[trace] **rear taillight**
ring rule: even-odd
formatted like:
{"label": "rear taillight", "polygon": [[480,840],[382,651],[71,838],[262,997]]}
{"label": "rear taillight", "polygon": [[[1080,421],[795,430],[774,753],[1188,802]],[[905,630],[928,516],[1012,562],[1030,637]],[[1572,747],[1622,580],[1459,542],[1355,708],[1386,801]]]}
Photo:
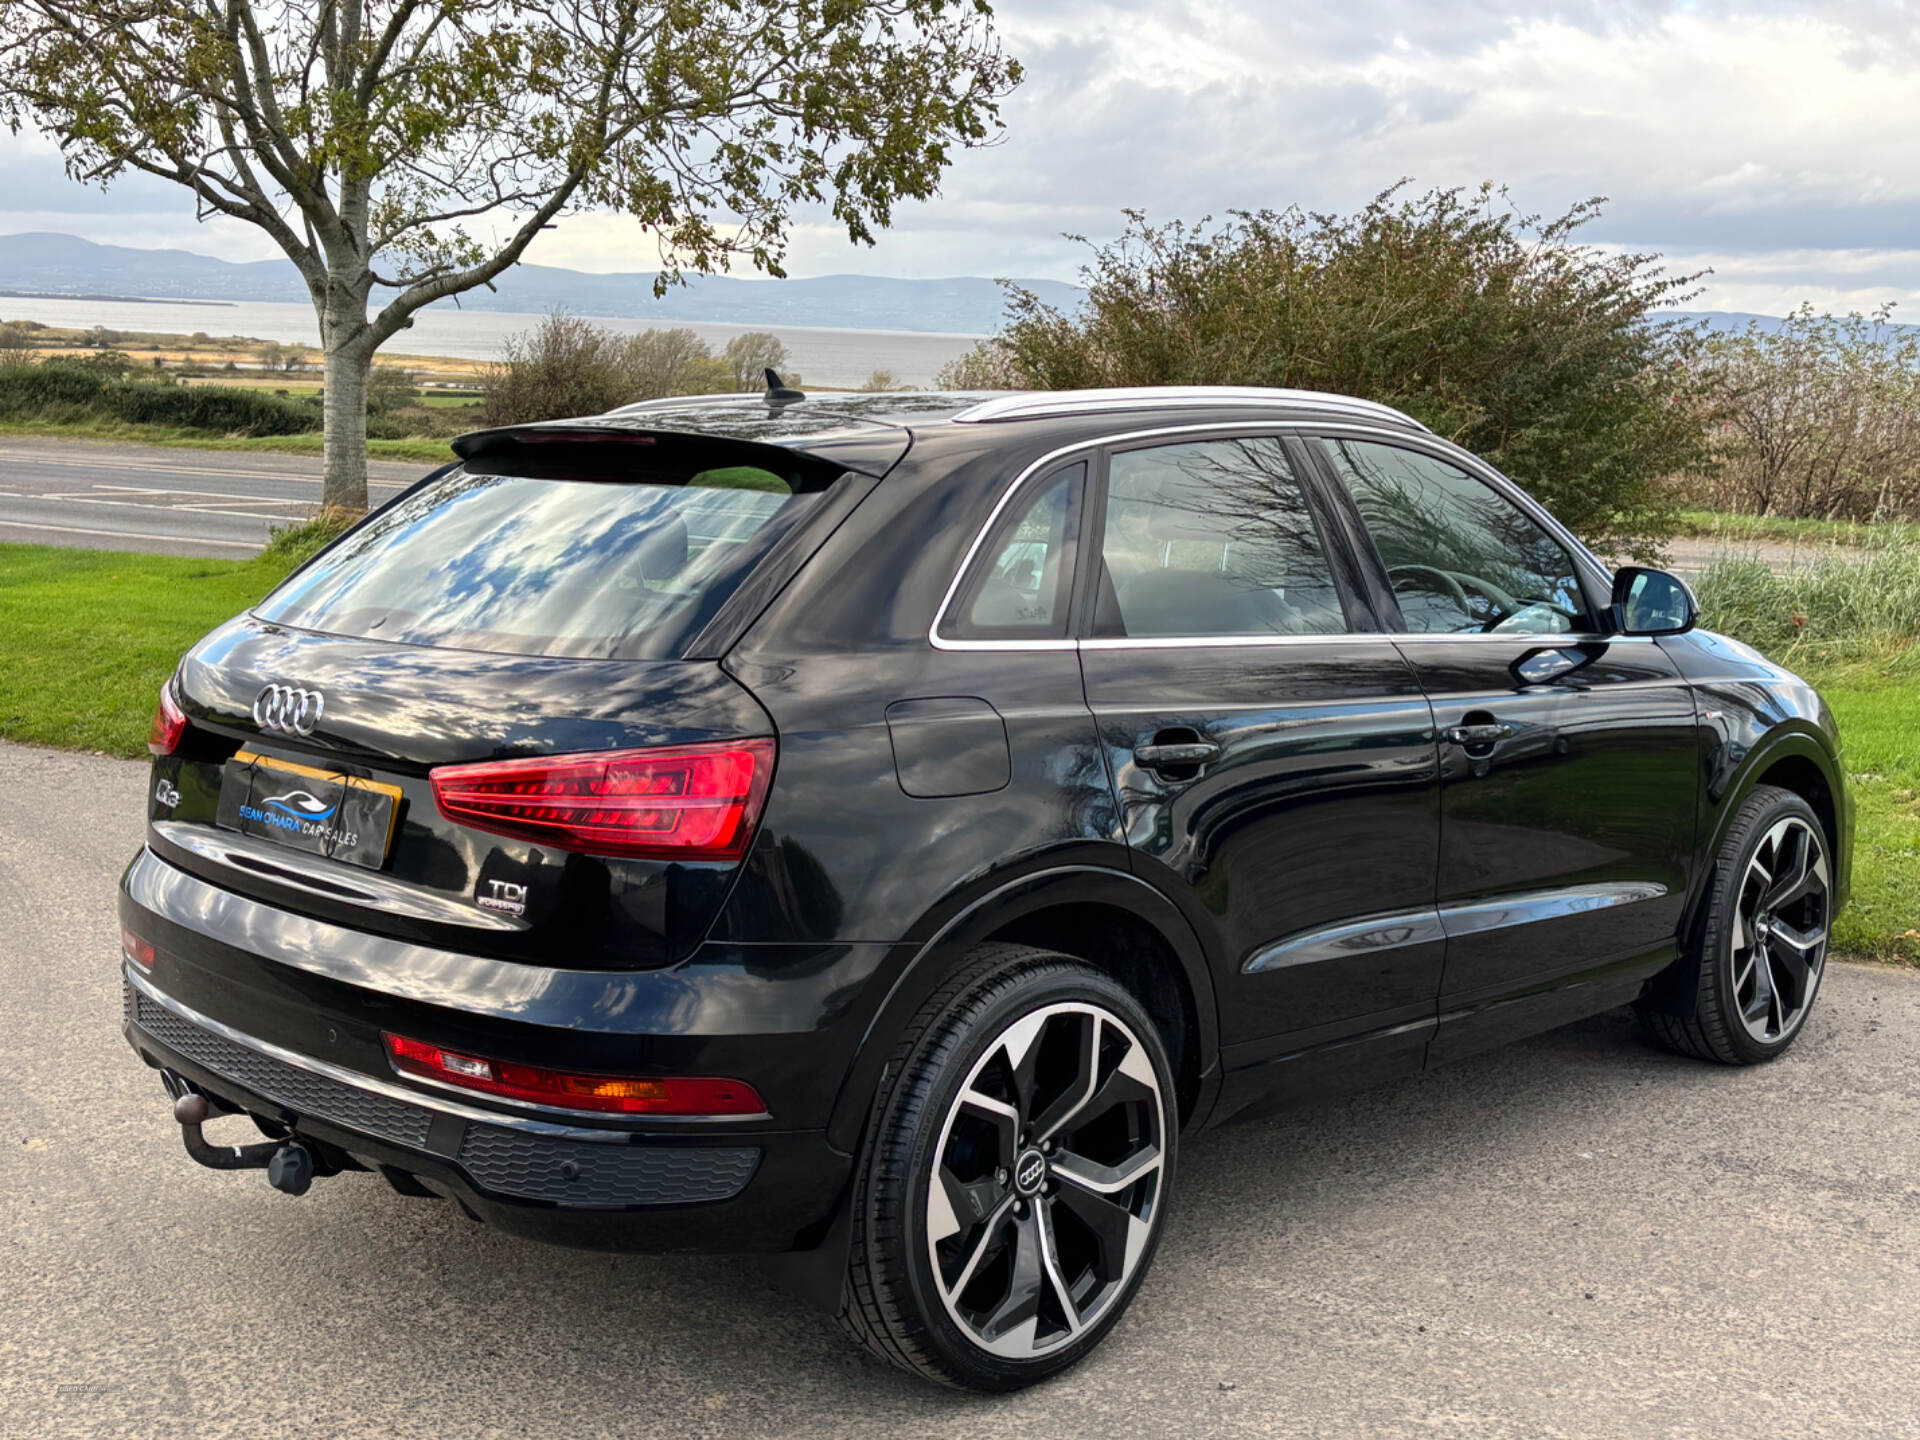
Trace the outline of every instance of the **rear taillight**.
{"label": "rear taillight", "polygon": [[429,772],[437,807],[446,818],[488,832],[532,840],[563,849],[615,856],[692,860],[738,860],[749,847],[770,782],[776,747],[770,738],[710,744],[447,766]]}
{"label": "rear taillight", "polygon": [[171,677],[161,688],[147,743],[148,750],[156,757],[174,754],[188,723],[187,718],[173,697],[173,682]]}
{"label": "rear taillight", "polygon": [[428,1043],[384,1032],[383,1039],[395,1070],[469,1090],[561,1108],[633,1115],[710,1116],[762,1115],[767,1107],[753,1087],[736,1080],[705,1077],[640,1078],[566,1072],[450,1051]]}
{"label": "rear taillight", "polygon": [[123,924],[121,930],[123,953],[126,958],[144,970],[151,969],[154,962],[155,954],[152,943],[142,938]]}

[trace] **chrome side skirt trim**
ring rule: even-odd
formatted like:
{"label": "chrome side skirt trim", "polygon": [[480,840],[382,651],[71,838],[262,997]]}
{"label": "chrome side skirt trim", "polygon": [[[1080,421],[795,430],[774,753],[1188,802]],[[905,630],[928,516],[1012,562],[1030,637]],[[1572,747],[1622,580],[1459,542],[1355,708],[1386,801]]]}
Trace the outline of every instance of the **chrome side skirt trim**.
{"label": "chrome side skirt trim", "polygon": [[1444,940],[1446,935],[1438,911],[1424,910],[1369,919],[1312,932],[1256,950],[1243,964],[1242,972],[1252,974]]}
{"label": "chrome side skirt trim", "polygon": [[1449,938],[1524,925],[1655,899],[1668,894],[1666,886],[1651,881],[1585,885],[1442,908],[1438,913]]}
{"label": "chrome side skirt trim", "polygon": [[1251,974],[1367,954],[1546,921],[1666,896],[1668,888],[1655,882],[1616,882],[1584,885],[1379,916],[1307,932],[1257,949],[1242,963],[1242,973]]}

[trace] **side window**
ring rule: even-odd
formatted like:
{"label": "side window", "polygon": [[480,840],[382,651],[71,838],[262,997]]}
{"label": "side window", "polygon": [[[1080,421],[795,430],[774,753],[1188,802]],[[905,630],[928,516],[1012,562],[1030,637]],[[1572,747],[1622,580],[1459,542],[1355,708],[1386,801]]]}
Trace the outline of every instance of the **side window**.
{"label": "side window", "polygon": [[1317,523],[1280,440],[1263,437],[1175,444],[1115,453],[1110,464],[1097,629],[1099,633],[1143,637],[1195,637],[1342,633],[1349,628]]}
{"label": "side window", "polygon": [[959,638],[1061,638],[1065,636],[1080,521],[1080,502],[1088,467],[1083,461],[1053,473],[1019,495],[975,559],[964,586],[942,624],[942,633]]}
{"label": "side window", "polygon": [[1334,439],[1323,442],[1339,477],[1347,487],[1377,547],[1410,633],[1564,633],[1594,628],[1573,561],[1564,546],[1515,505],[1468,472],[1421,452],[1373,442]]}

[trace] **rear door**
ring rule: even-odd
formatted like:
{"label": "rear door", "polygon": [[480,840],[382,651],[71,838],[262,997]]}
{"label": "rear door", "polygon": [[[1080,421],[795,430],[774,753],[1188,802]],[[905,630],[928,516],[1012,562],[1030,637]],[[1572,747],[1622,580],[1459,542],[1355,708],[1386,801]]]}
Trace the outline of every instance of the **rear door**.
{"label": "rear door", "polygon": [[1526,507],[1487,477],[1419,442],[1333,435],[1322,441],[1325,459],[1364,525],[1382,609],[1398,612],[1396,641],[1434,707],[1442,785],[1438,912],[1448,938],[1436,1061],[1605,1006],[1608,991],[1629,997],[1647,973],[1671,959],[1692,863],[1698,760],[1691,693],[1667,656],[1650,640],[1602,633],[1596,583],[1587,583],[1570,549]]}
{"label": "rear door", "polygon": [[[1093,627],[1081,647],[1086,689],[1113,772],[1135,869],[1182,903],[1214,955],[1224,1056],[1230,1075],[1221,1103],[1229,1111],[1297,1078],[1319,1084],[1333,1065],[1373,1073],[1416,1067],[1433,1024],[1443,948],[1431,918],[1437,844],[1437,778],[1430,710],[1408,663],[1374,625],[1351,557],[1293,441],[1258,432],[1118,447],[1108,457],[1095,520]],[[1266,1065],[1321,1046],[1325,1066]]]}

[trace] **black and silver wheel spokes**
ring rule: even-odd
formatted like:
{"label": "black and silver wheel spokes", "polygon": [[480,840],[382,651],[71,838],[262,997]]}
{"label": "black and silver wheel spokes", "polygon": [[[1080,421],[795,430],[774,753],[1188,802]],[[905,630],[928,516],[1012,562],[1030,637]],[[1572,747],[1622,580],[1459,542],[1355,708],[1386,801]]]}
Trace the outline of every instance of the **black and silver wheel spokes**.
{"label": "black and silver wheel spokes", "polygon": [[1757,1040],[1773,1044],[1792,1034],[1804,1019],[1818,986],[1827,950],[1830,920],[1830,870],[1820,835],[1804,819],[1789,815],[1769,829],[1749,863],[1737,897],[1731,938],[1733,995],[1747,1032]]}
{"label": "black and silver wheel spokes", "polygon": [[1022,1359],[1053,1348],[1080,1334],[1124,1288],[1150,1236],[1162,1181],[1165,1109],[1152,1064],[1133,1032],[1113,1014],[1088,1003],[1050,1005],[1011,1024],[977,1061],[944,1121],[927,1200],[928,1245],[937,1282],[948,1313],[976,1344],[996,1355]]}

